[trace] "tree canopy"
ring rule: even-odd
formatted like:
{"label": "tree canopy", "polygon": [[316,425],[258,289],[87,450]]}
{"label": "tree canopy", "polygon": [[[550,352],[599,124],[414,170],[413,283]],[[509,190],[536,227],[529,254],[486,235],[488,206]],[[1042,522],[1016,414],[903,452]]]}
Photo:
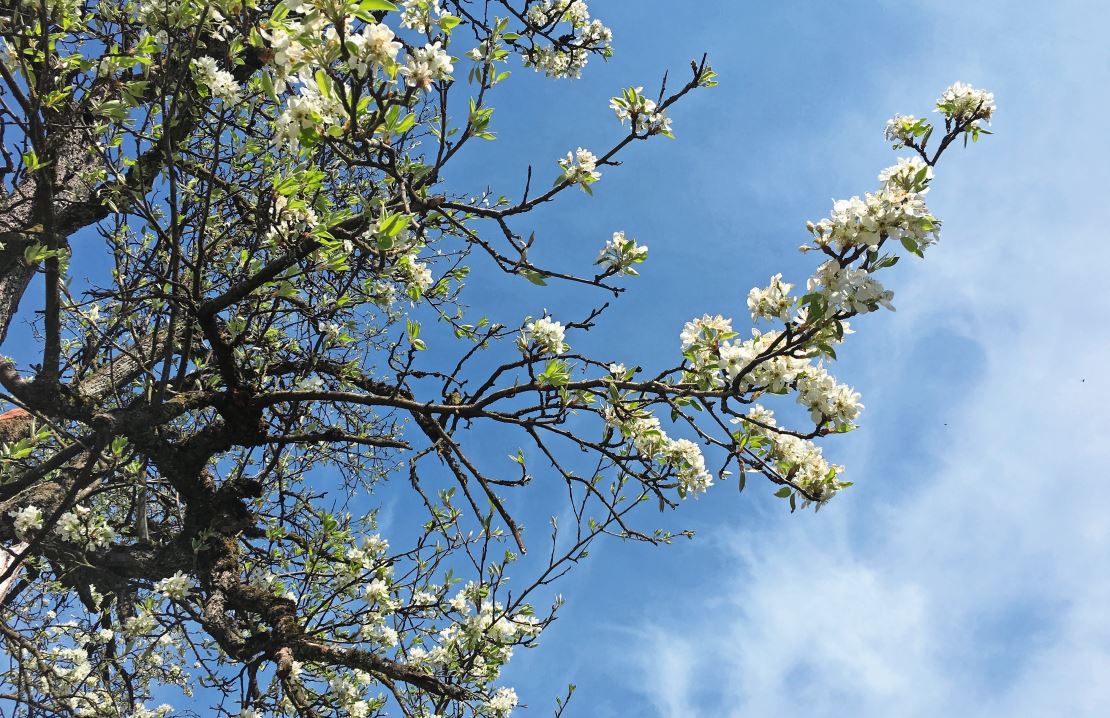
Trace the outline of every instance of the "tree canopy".
{"label": "tree canopy", "polygon": [[[529,212],[570,192],[591,192],[631,143],[672,136],[672,111],[685,96],[717,84],[705,57],[671,73],[659,88],[615,91],[611,146],[522,161],[520,186],[490,189],[485,178],[450,172],[462,150],[495,139],[491,92],[522,65],[558,81],[572,79],[611,54],[612,32],[579,0],[138,0],[6,0],[1,8],[0,337],[0,385],[11,410],[0,416],[0,637],[9,662],[0,672],[0,698],[11,715],[162,716],[194,708],[162,705],[159,696],[196,693],[196,712],[251,716],[508,716],[519,698],[499,677],[514,648],[534,644],[560,606],[548,589],[602,536],[665,544],[676,534],[649,526],[652,516],[723,483],[764,476],[790,509],[818,508],[849,484],[821,452],[820,440],[855,428],[861,397],[828,372],[853,317],[891,306],[892,294],[876,276],[905,254],[921,256],[937,241],[939,225],[924,203],[935,163],[953,143],[979,139],[995,108],[991,94],[956,82],[937,100],[937,122],[898,114],[887,124],[886,139],[904,152],[870,193],[834,203],[828,218],[809,223],[802,250],[816,257],[812,276],[798,288],[777,274],[747,295],[751,332],[729,317],[704,315],[687,323],[671,357],[645,357],[637,364],[575,350],[648,257],[648,248],[615,227],[591,267],[550,266],[534,261]],[[465,290],[495,273],[514,276],[523,294],[557,283],[600,299],[582,316],[521,316],[510,306],[489,317],[472,310]],[[538,486],[560,485],[570,521],[525,532],[507,498]],[[403,508],[403,530],[383,536],[375,509],[385,500]],[[73,246],[97,247],[103,266],[75,268],[69,258]],[[21,320],[32,325],[34,346],[10,347],[8,329]],[[474,447],[507,442],[494,463]]]}

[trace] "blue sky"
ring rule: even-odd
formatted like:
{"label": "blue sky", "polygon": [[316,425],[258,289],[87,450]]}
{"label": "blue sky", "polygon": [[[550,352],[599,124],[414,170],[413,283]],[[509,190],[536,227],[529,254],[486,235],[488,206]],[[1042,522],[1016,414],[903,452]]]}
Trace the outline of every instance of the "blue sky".
{"label": "blue sky", "polygon": [[[1110,177],[1105,123],[1110,61],[1102,35],[1108,8],[1097,2],[1002,2],[674,3],[591,2],[591,10],[614,28],[617,56],[607,65],[592,65],[578,84],[524,80],[496,106],[500,140],[456,166],[460,181],[480,176],[501,191],[516,188],[525,161],[545,168],[574,146],[601,148],[617,133],[605,103],[623,85],[653,86],[666,68],[680,78],[689,59],[707,50],[722,84],[683,103],[673,113],[678,140],[637,145],[620,168],[606,170],[594,197],[577,196],[536,216],[541,255],[570,263],[590,261],[608,234],[620,228],[652,248],[646,269],[588,343],[631,363],[664,363],[675,356],[681,323],[706,311],[743,318],[746,291],[775,272],[803,281],[812,264],[794,250],[804,239],[804,221],[824,217],[833,199],[867,191],[894,156],[880,137],[885,119],[897,112],[924,115],[943,88],[958,80],[995,91],[999,107],[991,138],[945,157],[929,205],[945,222],[941,244],[923,261],[902,262],[888,278],[898,311],[860,320],[835,372],[864,395],[863,429],[826,446],[857,484],[820,513],[788,514],[766,484],[719,485],[668,521],[699,531],[696,540],[660,549],[609,542],[561,587],[569,605],[537,651],[520,652],[507,676],[536,714],[545,714],[561,684],[578,683],[578,716],[983,716],[1104,715],[1110,699],[1110,575],[1110,499],[1101,484],[1110,453],[1107,366],[1110,350],[1104,273],[1110,266],[1100,214]],[[526,313],[580,306],[580,295],[520,289],[488,290],[489,303],[513,300]]]}

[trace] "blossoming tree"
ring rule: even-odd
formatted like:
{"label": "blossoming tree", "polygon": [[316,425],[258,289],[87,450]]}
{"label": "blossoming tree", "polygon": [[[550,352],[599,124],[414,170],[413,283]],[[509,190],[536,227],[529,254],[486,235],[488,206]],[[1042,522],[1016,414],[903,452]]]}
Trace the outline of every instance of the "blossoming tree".
{"label": "blossoming tree", "polygon": [[[522,293],[553,282],[619,295],[649,250],[615,230],[592,267],[544,266],[532,260],[527,213],[578,189],[590,192],[632,142],[671,135],[671,109],[687,94],[716,84],[704,59],[657,94],[635,87],[616,92],[612,146],[540,160],[509,199],[448,168],[465,146],[493,139],[490,94],[518,63],[554,78],[576,78],[593,58],[609,57],[611,33],[580,0],[26,0],[3,3],[1,33],[0,341],[14,321],[31,323],[33,336],[0,360],[3,400],[13,407],[0,417],[0,639],[8,659],[0,672],[0,698],[11,715],[164,716],[173,711],[159,696],[184,693],[219,715],[508,716],[518,696],[498,679],[515,646],[534,644],[557,610],[534,605],[601,535],[667,543],[672,534],[643,527],[644,511],[667,510],[719,483],[761,473],[792,508],[820,507],[848,484],[818,448],[821,438],[854,429],[860,397],[827,371],[853,317],[890,306],[892,294],[877,278],[905,252],[920,256],[936,241],[939,223],[924,205],[934,165],[952,142],[977,139],[995,108],[990,94],[956,83],[938,100],[938,122],[897,115],[885,134],[906,155],[880,174],[874,192],[835,203],[828,219],[810,224],[806,250],[820,259],[803,289],[777,276],[749,293],[746,308],[757,328],[742,334],[731,318],[705,315],[686,324],[669,363],[651,369],[574,351],[575,338],[594,329],[605,304],[583,317],[474,316],[463,300],[468,273],[516,275]],[[573,521],[539,534],[523,530],[506,499],[534,484],[562,485]],[[487,430],[516,433],[523,448],[496,462],[473,448]],[[373,508],[385,500],[407,506],[405,530],[381,536]],[[71,265],[71,248],[104,257],[99,268]]]}

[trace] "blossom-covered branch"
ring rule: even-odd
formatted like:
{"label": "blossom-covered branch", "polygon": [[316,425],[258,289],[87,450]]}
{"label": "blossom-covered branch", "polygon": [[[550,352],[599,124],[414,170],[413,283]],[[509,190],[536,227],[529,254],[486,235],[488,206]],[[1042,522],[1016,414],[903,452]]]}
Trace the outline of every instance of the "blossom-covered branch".
{"label": "blossom-covered branch", "polygon": [[[820,440],[856,427],[860,396],[828,370],[856,316],[892,306],[893,294],[877,277],[904,252],[924,256],[941,225],[924,204],[935,164],[954,142],[983,135],[995,109],[992,95],[957,82],[936,103],[943,125],[900,114],[887,125],[887,139],[912,153],[881,173],[874,192],[835,203],[828,218],[810,224],[805,250],[820,258],[810,277],[790,281],[781,272],[746,296],[754,330],[715,312],[687,322],[667,359],[591,355],[579,351],[584,333],[603,330],[606,302],[575,318],[559,311],[528,317],[510,305],[485,318],[467,302],[467,287],[506,273],[527,293],[555,283],[618,297],[650,256],[648,247],[615,226],[596,238],[587,267],[534,262],[531,210],[604,183],[630,145],[681,135],[680,102],[717,81],[704,56],[671,86],[614,88],[611,142],[592,149],[571,141],[563,157],[535,157],[505,194],[454,172],[454,159],[497,137],[492,90],[521,68],[569,81],[612,52],[612,34],[582,0],[209,0],[15,3],[1,12],[0,340],[14,321],[32,322],[37,340],[0,359],[2,399],[15,407],[0,418],[0,638],[11,661],[0,673],[1,692],[15,715],[166,716],[189,706],[154,705],[171,688],[222,716],[509,716],[519,699],[500,677],[515,648],[534,645],[562,602],[551,588],[603,535],[663,544],[681,534],[651,527],[644,506],[666,509],[749,473],[765,474],[792,508],[824,504],[849,483],[823,455]],[[511,511],[513,493],[538,490],[536,483],[566,491],[565,516],[541,536]],[[375,507],[401,506],[409,524],[384,535]],[[71,267],[71,246],[93,245],[106,262]],[[476,447],[513,441],[496,461]]]}

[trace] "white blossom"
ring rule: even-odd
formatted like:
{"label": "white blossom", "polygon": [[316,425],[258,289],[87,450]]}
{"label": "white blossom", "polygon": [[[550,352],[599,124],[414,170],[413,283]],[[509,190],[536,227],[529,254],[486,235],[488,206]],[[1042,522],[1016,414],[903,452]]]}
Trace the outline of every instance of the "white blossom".
{"label": "white blossom", "polygon": [[297,146],[301,132],[312,129],[319,131],[331,125],[338,124],[346,111],[336,96],[325,87],[321,87],[314,76],[305,70],[297,75],[298,94],[288,100],[286,108],[275,121],[276,140],[287,142]]}
{"label": "white blossom", "polygon": [[996,108],[994,97],[993,93],[977,89],[960,82],[956,82],[946,90],[937,101],[937,111],[942,113],[947,117],[956,121],[973,123],[981,119],[989,122]]}
{"label": "white blossom", "polygon": [[719,315],[711,316],[707,314],[702,317],[686,322],[680,334],[682,350],[686,351],[708,343],[715,343],[721,337],[732,333],[731,320]]}
{"label": "white blossom", "polygon": [[887,121],[883,136],[888,140],[903,145],[914,139],[914,128],[918,125],[918,120],[912,115],[897,115]]}
{"label": "white blossom", "polygon": [[[752,405],[746,418],[759,423],[748,423],[749,430],[754,434],[770,440],[768,460],[774,463],[779,473],[791,477],[790,481],[807,494],[802,496],[803,506],[813,502],[820,504],[826,502],[838,491],[848,485],[838,479],[844,467],[829,464],[819,447],[811,441],[778,430],[773,413],[759,405]],[[738,423],[747,423],[742,418]]]}
{"label": "white blossom", "polygon": [[94,550],[106,548],[116,537],[115,531],[108,526],[104,518],[98,515],[94,515],[91,509],[83,506],[75,506],[72,511],[63,513],[53,531],[65,541],[83,546],[87,550]]}
{"label": "white blossom", "polygon": [[315,4],[309,0],[283,0],[283,4],[292,12],[296,13],[307,14],[316,9]]}
{"label": "white blossom", "polygon": [[9,516],[13,517],[13,528],[18,538],[23,539],[30,538],[32,534],[40,530],[43,525],[43,514],[41,510],[32,503],[21,509],[14,509],[9,512]]}
{"label": "white blossom", "polygon": [[415,49],[409,56],[405,64],[398,72],[404,77],[408,86],[428,91],[435,80],[449,81],[454,68],[450,57],[440,46],[440,42],[426,44],[423,48]]}
{"label": "white blossom", "polygon": [[526,14],[526,18],[530,24],[537,28],[541,28],[549,23],[547,12],[549,8],[549,4],[545,2],[537,2],[529,7]]}
{"label": "white blossom", "polygon": [[648,254],[648,247],[637,243],[634,239],[627,239],[623,231],[613,232],[612,238],[604,245],[595,262],[609,270],[618,274],[635,276],[639,274],[632,265],[644,262]]}
{"label": "white blossom", "polygon": [[773,350],[782,332],[774,331],[763,333],[753,328],[752,339],[722,343],[719,350],[719,364],[731,383],[736,383],[739,389],[746,390],[758,387],[773,393],[784,393],[797,376],[808,364],[806,360],[787,355],[775,354]]}
{"label": "white blossom", "polygon": [[192,60],[192,66],[197,82],[208,88],[211,95],[229,105],[235,105],[242,102],[241,89],[231,73],[219,68],[216,60],[208,55]]}
{"label": "white blossom", "polygon": [[467,590],[464,589],[457,592],[449,601],[450,608],[458,613],[465,614],[469,613],[470,607],[470,603]]}
{"label": "white blossom", "polygon": [[155,590],[170,599],[179,601],[185,599],[189,594],[192,587],[191,579],[180,571],[171,576],[159,581],[155,584]]}
{"label": "white blossom", "polygon": [[574,184],[579,184],[584,191],[589,191],[589,185],[597,181],[601,175],[597,168],[598,159],[593,153],[586,149],[579,147],[573,152],[569,152],[565,158],[559,160],[559,164],[564,172],[561,180]]}
{"label": "white blossom", "polygon": [[829,420],[839,431],[853,427],[853,422],[864,407],[860,402],[860,394],[846,385],[839,383],[822,366],[811,366],[799,375],[797,382],[797,401],[808,409],[812,420],[817,424]]}
{"label": "white blossom", "polygon": [[124,620],[123,627],[124,632],[127,636],[134,637],[146,635],[153,631],[157,625],[155,618],[145,610],[140,610],[137,614]]}
{"label": "white blossom", "polygon": [[441,19],[449,14],[440,5],[440,0],[404,0],[401,15],[401,27],[409,28],[421,33],[426,32],[433,21],[433,14],[437,19]]}
{"label": "white blossom", "polygon": [[627,88],[622,95],[611,99],[610,105],[623,126],[626,120],[630,120],[634,132],[642,134],[660,134],[671,136],[671,121],[664,111],[657,109],[657,103],[643,95],[643,86]]}
{"label": "white blossom", "polygon": [[425,263],[420,261],[413,254],[408,254],[401,257],[397,264],[399,279],[421,295],[427,291],[435,282],[431,271]]}
{"label": "white blossom", "polygon": [[856,267],[842,267],[834,260],[829,260],[819,266],[814,276],[807,281],[807,287],[810,292],[819,291],[826,299],[830,307],[836,311],[866,313],[881,307],[893,310],[893,292],[884,288],[881,282],[864,269]]}
{"label": "white blossom", "polygon": [[501,687],[493,694],[487,703],[487,707],[491,713],[499,718],[507,718],[518,703],[518,698],[514,689],[509,687]]}
{"label": "white blossom", "polygon": [[695,495],[703,492],[713,484],[711,475],[707,472],[703,455],[699,446],[688,439],[678,439],[669,442],[664,450],[667,463],[675,468],[682,491],[683,496]]}
{"label": "white blossom", "polygon": [[927,183],[933,179],[933,169],[918,156],[914,155],[910,157],[899,157],[896,164],[881,171],[878,178],[885,189],[900,189],[922,195],[928,192]]}
{"label": "white blossom", "polygon": [[400,42],[395,41],[395,34],[389,27],[381,23],[368,23],[361,32],[353,35],[349,39],[357,49],[356,55],[350,62],[351,67],[355,74],[361,77],[367,76],[375,66],[383,66],[394,62],[402,46]]}
{"label": "white blossom", "polygon": [[[911,161],[904,161],[882,173],[884,184],[877,192],[834,202],[830,217],[807,225],[818,246],[831,245],[841,251],[861,246],[876,249],[888,238],[907,242],[919,250],[937,242],[939,224],[928,211],[924,201],[925,183],[930,173],[926,170],[917,180],[917,173],[922,169]],[[907,177],[906,172],[914,167],[914,175]]]}
{"label": "white blossom", "polygon": [[[557,78],[578,78],[588,62],[591,50],[606,56],[611,52],[612,31],[598,20],[589,20],[587,3],[564,0],[543,0],[529,6],[526,17],[530,26],[529,33],[537,40],[536,31],[542,29],[553,36],[558,32],[561,41],[558,47],[554,45],[538,43],[524,55],[525,63],[550,77]],[[551,30],[551,25],[566,21],[570,24],[568,29]]]}
{"label": "white blossom", "polygon": [[723,341],[733,336],[731,320],[719,315],[711,316],[707,314],[702,317],[686,322],[680,334],[681,350],[690,360],[694,371],[701,372],[715,363],[719,355],[718,345]]}
{"label": "white blossom", "polygon": [[779,319],[785,322],[790,320],[790,310],[795,302],[788,292],[793,288],[793,284],[783,282],[781,272],[771,277],[769,285],[765,288],[754,288],[750,290],[747,300],[747,305],[754,321],[762,319]]}
{"label": "white blossom", "polygon": [[561,323],[545,316],[528,323],[523,332],[524,346],[534,342],[542,353],[560,354],[566,351],[568,347],[565,342],[565,328]]}
{"label": "white blossom", "polygon": [[392,606],[393,604],[388,583],[379,578],[371,581],[364,589],[364,596],[368,602],[375,602],[383,606]]}
{"label": "white blossom", "polygon": [[322,391],[325,387],[325,383],[322,377],[314,375],[301,379],[295,386],[295,390],[303,392],[317,392]]}

